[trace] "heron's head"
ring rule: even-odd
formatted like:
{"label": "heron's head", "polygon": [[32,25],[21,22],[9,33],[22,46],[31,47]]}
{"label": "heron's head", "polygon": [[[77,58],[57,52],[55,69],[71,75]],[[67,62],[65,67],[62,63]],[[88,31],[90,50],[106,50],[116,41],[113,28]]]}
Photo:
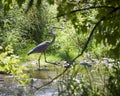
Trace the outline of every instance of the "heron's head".
{"label": "heron's head", "polygon": [[49,32],[51,34],[55,34],[53,31],[56,29],[62,29],[64,28],[56,27],[55,26],[51,28]]}

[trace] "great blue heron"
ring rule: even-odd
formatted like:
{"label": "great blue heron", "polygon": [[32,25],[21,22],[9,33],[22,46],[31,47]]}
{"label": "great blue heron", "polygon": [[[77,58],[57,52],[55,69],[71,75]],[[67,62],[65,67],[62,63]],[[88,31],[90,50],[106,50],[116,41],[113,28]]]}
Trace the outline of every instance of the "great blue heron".
{"label": "great blue heron", "polygon": [[[45,53],[44,54],[45,63],[47,60],[46,59],[45,52],[48,47],[55,41],[56,36],[54,32],[52,31],[55,29],[61,29],[63,28],[53,27],[52,27],[49,32],[51,35],[52,33],[53,39],[50,41],[45,41],[41,43],[34,48],[30,51],[29,50],[28,55],[35,53]],[[40,60],[41,54],[40,55],[38,60],[39,66],[39,70],[40,68]]]}

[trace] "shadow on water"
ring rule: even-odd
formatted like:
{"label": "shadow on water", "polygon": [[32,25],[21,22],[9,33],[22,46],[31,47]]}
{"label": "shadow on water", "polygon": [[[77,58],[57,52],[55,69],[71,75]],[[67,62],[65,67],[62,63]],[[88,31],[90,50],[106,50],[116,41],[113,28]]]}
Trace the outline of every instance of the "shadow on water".
{"label": "shadow on water", "polygon": [[33,87],[31,87],[31,85],[37,87],[41,86],[45,84],[51,80],[51,78],[55,77],[57,75],[55,71],[56,70],[52,70],[45,68],[39,70],[37,69],[30,69],[24,72],[30,75],[32,82],[32,83],[27,85],[24,87],[19,86],[17,82],[15,81],[13,76],[11,75],[5,75],[1,74],[0,77],[0,96],[57,96],[57,92],[56,85],[55,83],[49,84],[51,85],[46,86],[39,90],[37,90]]}

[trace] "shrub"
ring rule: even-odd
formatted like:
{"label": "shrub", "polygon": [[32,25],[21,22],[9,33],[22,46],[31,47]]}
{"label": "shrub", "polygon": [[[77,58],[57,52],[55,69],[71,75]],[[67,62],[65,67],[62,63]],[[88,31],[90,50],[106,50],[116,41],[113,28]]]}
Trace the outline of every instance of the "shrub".
{"label": "shrub", "polygon": [[20,66],[18,65],[19,59],[19,57],[13,54],[13,50],[12,45],[8,45],[8,47],[7,45],[4,49],[1,45],[0,48],[0,52],[1,50],[0,55],[0,70],[1,72],[5,72],[7,74],[12,74],[14,77],[19,83],[20,84],[23,86],[30,81],[29,76],[27,74],[23,73],[23,71],[25,68],[26,67]]}

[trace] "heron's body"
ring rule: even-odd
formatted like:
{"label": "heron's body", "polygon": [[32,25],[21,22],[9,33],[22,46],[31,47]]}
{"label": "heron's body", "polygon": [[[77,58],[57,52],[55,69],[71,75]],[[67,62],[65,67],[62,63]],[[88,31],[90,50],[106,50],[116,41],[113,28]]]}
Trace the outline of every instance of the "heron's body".
{"label": "heron's body", "polygon": [[30,51],[29,50],[28,55],[35,53],[42,53],[43,52],[50,46],[51,42],[50,41],[47,41],[43,42],[38,45]]}

